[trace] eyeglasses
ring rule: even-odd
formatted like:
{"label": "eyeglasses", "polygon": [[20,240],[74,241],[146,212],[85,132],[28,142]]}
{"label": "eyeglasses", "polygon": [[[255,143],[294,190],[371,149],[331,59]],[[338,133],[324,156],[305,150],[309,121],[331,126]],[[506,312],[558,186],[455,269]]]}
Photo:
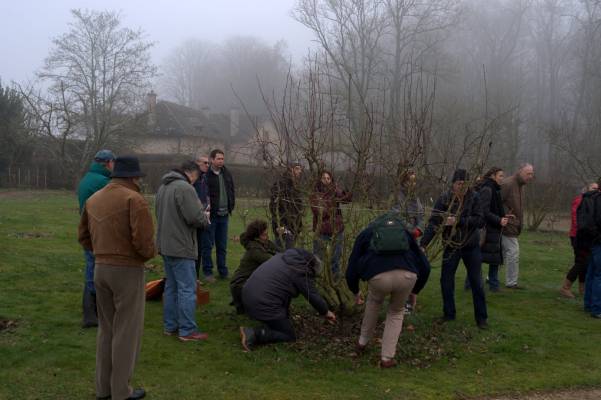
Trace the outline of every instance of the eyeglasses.
{"label": "eyeglasses", "polygon": [[201,163],[207,165],[210,163],[207,161],[197,161],[197,163]]}

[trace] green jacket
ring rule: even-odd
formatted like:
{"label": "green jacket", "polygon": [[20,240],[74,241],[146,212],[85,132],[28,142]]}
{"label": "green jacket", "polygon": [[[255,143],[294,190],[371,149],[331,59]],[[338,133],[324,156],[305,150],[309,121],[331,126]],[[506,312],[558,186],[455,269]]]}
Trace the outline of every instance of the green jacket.
{"label": "green jacket", "polygon": [[163,176],[161,186],[158,190],[156,197],[157,235],[157,247],[160,255],[197,260],[198,256],[197,235],[197,228],[207,228],[207,220],[203,208],[194,188],[183,174],[177,171],[172,171]]}
{"label": "green jacket", "polygon": [[240,237],[240,242],[246,250],[241,259],[239,267],[232,278],[230,284],[230,288],[242,288],[249,277],[259,266],[271,258],[276,252],[276,247],[274,243],[270,241],[266,243],[261,242],[258,238],[251,241],[247,239],[244,233]]}
{"label": "green jacket", "polygon": [[80,182],[77,190],[80,214],[88,198],[96,192],[101,189],[109,183],[111,172],[102,163],[92,162],[88,172],[84,176]]}

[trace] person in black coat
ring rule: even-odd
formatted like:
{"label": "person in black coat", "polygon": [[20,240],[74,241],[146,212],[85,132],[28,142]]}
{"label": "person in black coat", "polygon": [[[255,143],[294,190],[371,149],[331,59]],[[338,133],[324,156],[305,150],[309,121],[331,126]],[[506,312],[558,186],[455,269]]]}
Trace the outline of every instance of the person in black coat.
{"label": "person in black coat", "polygon": [[503,228],[508,224],[508,219],[505,215],[500,189],[500,184],[504,178],[504,173],[502,169],[497,167],[492,167],[484,176],[484,180],[479,189],[480,202],[483,212],[485,220],[485,226],[481,233],[481,243],[482,262],[489,264],[488,282],[491,292],[499,292],[498,270],[503,261],[501,243]]}
{"label": "person in black coat", "polygon": [[214,282],[213,271],[213,264],[211,254],[213,245],[216,247],[216,256],[217,268],[220,278],[228,278],[228,270],[226,263],[229,218],[235,206],[235,193],[234,182],[231,174],[224,164],[224,152],[218,149],[211,150],[210,157],[211,166],[207,172],[207,183],[209,192],[210,214],[210,223],[209,227],[210,243],[202,248],[202,253],[203,273],[207,282]]}
{"label": "person in black coat", "polygon": [[272,228],[276,244],[280,251],[294,247],[299,234],[302,230],[304,211],[304,202],[300,188],[300,184],[303,168],[300,162],[291,162],[283,174],[272,186],[269,206],[272,223]]}
{"label": "person in black coat", "polygon": [[401,332],[404,316],[404,308],[406,301],[410,299],[411,304],[415,304],[417,295],[425,285],[428,279],[430,271],[430,264],[413,236],[414,227],[404,230],[409,243],[409,249],[395,254],[377,254],[370,244],[374,235],[374,229],[372,223],[356,237],[353,250],[349,258],[346,278],[349,289],[355,294],[357,303],[361,302],[359,287],[359,280],[367,281],[369,289],[359,340],[357,346],[358,351],[363,351],[373,335],[380,310],[385,298],[390,298],[382,341],[381,357],[380,366],[385,368],[395,366],[394,357],[399,336]]}
{"label": "person in black coat", "polygon": [[462,259],[467,269],[472,292],[475,318],[477,326],[482,329],[487,329],[487,310],[485,296],[481,281],[481,268],[482,258],[480,248],[480,230],[484,225],[484,216],[479,201],[479,196],[465,184],[468,179],[467,170],[459,169],[454,172],[452,183],[452,188],[441,195],[437,200],[432,211],[427,228],[421,241],[421,247],[427,247],[441,228],[444,248],[441,275],[441,287],[443,298],[443,314],[442,321],[450,321],[455,319],[456,311],[454,297],[455,275],[459,263]]}
{"label": "person in black coat", "polygon": [[258,328],[240,327],[241,344],[247,352],[256,345],[277,342],[296,341],[296,335],[289,314],[290,301],[299,295],[303,295],[318,313],[333,323],[336,319],[335,314],[328,310],[328,306],[315,287],[314,281],[321,268],[321,261],[311,253],[306,250],[298,248],[287,249],[284,253],[278,253],[258,267],[252,274],[244,286],[242,292],[242,299],[245,310],[250,317],[265,324]]}

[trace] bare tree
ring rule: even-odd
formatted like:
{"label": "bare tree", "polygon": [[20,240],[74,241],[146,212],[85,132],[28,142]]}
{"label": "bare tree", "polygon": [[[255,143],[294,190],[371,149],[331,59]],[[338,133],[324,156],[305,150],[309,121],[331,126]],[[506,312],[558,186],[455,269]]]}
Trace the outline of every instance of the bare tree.
{"label": "bare tree", "polygon": [[[68,32],[54,39],[52,48],[39,75],[43,85],[49,85],[48,96],[34,96],[28,101],[32,114],[40,118],[40,125],[50,137],[58,135],[64,139],[75,138],[82,140],[83,144],[72,167],[81,174],[95,151],[110,144],[122,134],[131,114],[135,113],[157,70],[150,60],[150,50],[153,44],[145,40],[142,31],[122,27],[119,13],[72,10],[73,21]],[[33,91],[25,91],[30,96]]]}

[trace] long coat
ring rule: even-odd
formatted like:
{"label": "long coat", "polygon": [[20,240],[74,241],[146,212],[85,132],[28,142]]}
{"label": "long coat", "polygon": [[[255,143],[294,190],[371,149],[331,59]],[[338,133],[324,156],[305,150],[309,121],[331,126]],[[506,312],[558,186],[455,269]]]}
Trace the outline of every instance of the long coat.
{"label": "long coat", "polygon": [[479,189],[480,200],[486,224],[485,227],[485,240],[481,247],[482,257],[482,261],[489,264],[496,265],[502,264],[501,238],[503,229],[501,225],[501,220],[505,215],[502,198],[501,197],[500,186],[493,180],[489,178],[484,181]]}
{"label": "long coat", "polygon": [[344,231],[344,225],[342,211],[340,207],[340,203],[351,202],[352,194],[332,184],[328,187],[320,183],[316,187],[310,198],[311,208],[313,216],[313,231],[321,235],[332,236]]}

